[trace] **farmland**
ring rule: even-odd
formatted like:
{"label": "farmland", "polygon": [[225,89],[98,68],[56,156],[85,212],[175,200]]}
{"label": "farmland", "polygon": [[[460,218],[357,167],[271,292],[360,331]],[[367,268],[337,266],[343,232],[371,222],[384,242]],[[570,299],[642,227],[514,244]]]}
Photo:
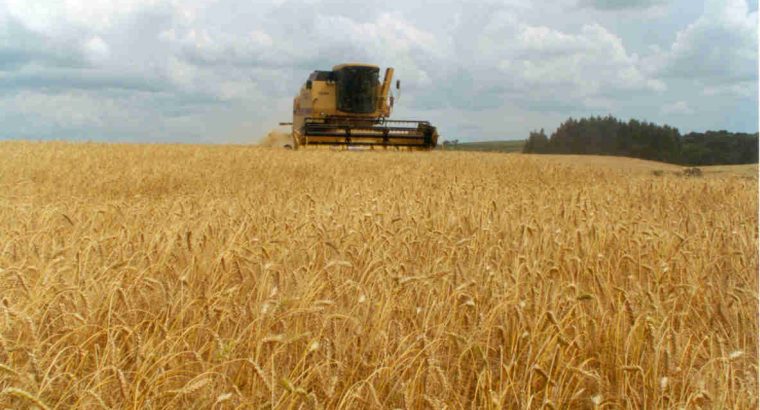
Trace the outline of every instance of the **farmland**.
{"label": "farmland", "polygon": [[0,407],[19,408],[475,408],[756,408],[758,404],[758,212],[756,167],[709,169],[704,177],[681,177],[673,165],[608,157],[565,157],[447,151],[420,153],[302,152],[245,146],[138,145],[0,142],[0,381]]}
{"label": "farmland", "polygon": [[503,141],[489,141],[467,142],[460,142],[456,144],[448,145],[442,148],[447,150],[468,151],[499,152],[521,152],[525,144],[525,140],[505,140]]}

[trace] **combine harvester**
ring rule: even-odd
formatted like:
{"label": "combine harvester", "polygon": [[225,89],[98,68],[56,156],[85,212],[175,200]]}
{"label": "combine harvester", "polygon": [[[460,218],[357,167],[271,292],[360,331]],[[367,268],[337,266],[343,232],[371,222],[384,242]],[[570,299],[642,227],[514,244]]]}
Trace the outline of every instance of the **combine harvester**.
{"label": "combine harvester", "polygon": [[[311,148],[390,150],[432,150],[437,144],[438,134],[436,128],[426,121],[398,120],[388,120],[393,107],[394,99],[390,92],[394,68],[386,68],[384,82],[379,83],[379,66],[364,64],[342,64],[333,67],[332,71],[313,71],[294,99],[293,110],[293,119],[291,123],[280,123],[280,125],[292,125],[292,148],[298,149]],[[400,89],[400,82],[396,81],[396,89]]]}

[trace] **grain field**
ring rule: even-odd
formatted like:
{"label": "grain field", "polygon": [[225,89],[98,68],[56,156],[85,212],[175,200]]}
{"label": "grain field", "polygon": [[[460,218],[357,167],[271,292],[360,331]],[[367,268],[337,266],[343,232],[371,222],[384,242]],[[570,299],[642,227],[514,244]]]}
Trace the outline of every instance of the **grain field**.
{"label": "grain field", "polygon": [[305,409],[616,408],[758,408],[758,186],[756,176],[725,173],[709,178],[685,178],[670,172],[660,176],[638,166],[599,167],[538,156],[459,152],[403,153],[301,152],[243,146],[142,145],[0,142],[0,408],[98,409],[249,408]]}

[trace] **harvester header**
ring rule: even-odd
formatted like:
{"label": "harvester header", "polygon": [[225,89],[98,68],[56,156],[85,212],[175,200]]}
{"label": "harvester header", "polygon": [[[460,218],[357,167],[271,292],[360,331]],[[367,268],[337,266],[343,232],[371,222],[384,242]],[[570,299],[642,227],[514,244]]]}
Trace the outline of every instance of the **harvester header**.
{"label": "harvester header", "polygon": [[[314,71],[303,84],[293,102],[293,123],[281,123],[281,125],[292,125],[293,148],[300,149],[304,148],[325,147],[341,149],[362,148],[366,149],[427,150],[433,149],[437,145],[438,134],[436,128],[426,121],[410,120],[389,120],[395,99],[391,94],[391,86],[394,72],[393,68],[386,68],[382,84],[379,80],[379,67],[375,65],[356,63],[334,65],[331,71]],[[397,80],[396,85],[397,92],[401,86]]]}

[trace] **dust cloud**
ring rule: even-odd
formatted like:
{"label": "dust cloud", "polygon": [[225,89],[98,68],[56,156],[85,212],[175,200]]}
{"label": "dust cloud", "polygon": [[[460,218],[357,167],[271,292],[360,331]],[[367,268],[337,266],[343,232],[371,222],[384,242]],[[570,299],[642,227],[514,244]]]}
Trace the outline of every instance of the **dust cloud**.
{"label": "dust cloud", "polygon": [[273,129],[259,139],[257,145],[265,147],[284,147],[287,145],[292,146],[292,141],[290,133],[275,129]]}

